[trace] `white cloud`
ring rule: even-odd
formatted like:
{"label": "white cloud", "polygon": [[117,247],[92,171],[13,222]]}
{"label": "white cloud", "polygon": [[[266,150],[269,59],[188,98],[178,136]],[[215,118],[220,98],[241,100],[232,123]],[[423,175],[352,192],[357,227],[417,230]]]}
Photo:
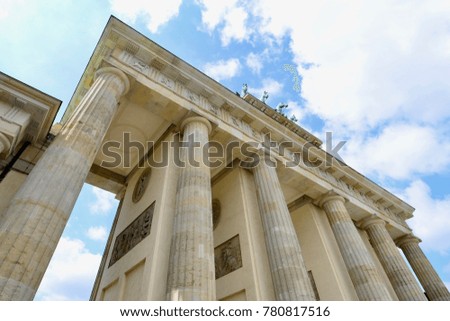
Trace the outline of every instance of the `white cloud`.
{"label": "white cloud", "polygon": [[223,80],[230,79],[237,75],[241,69],[241,65],[238,59],[234,58],[231,58],[227,60],[221,60],[214,62],[205,64],[204,68],[204,72],[211,77],[218,81]]}
{"label": "white cloud", "polygon": [[225,26],[223,28],[221,40],[224,46],[228,45],[232,40],[242,41],[248,39],[249,33],[248,34],[246,23],[248,16],[247,12],[241,7],[237,8],[232,8],[227,14],[225,22]]}
{"label": "white cloud", "polygon": [[227,11],[231,8],[235,7],[238,1],[236,0],[225,1],[203,0],[198,0],[197,2],[202,8],[202,21],[205,25],[209,31],[213,31],[223,20]]}
{"label": "white cloud", "polygon": [[218,29],[223,39],[228,37],[222,25],[227,23],[227,12],[243,8],[252,15],[240,20],[244,25],[240,27],[244,40],[257,29],[267,40],[289,36],[290,47],[302,78],[302,95],[310,112],[322,118],[329,127],[337,127],[359,133],[381,126],[388,120],[398,117],[407,122],[432,124],[439,123],[450,117],[448,105],[450,98],[449,56],[450,52],[450,34],[447,27],[450,22],[450,8],[445,1],[405,2],[382,0],[363,4],[358,1],[296,1],[296,9],[292,11],[292,2],[287,0],[263,0],[247,2],[233,1],[218,5],[211,1],[199,1],[203,6],[203,23],[211,30]]}
{"label": "white cloud", "polygon": [[22,0],[3,0],[1,5],[0,14],[0,20],[9,17],[11,13],[17,10],[17,5],[24,5],[24,1]]}
{"label": "white cloud", "polygon": [[[426,121],[431,123],[450,116],[450,110],[447,106],[450,99],[450,78],[446,76],[450,69],[448,58],[450,39],[447,26],[450,21],[450,6],[445,5],[445,1],[413,2],[379,1],[369,3],[330,1],[298,2],[298,10],[285,10],[293,5],[287,0],[274,1],[263,0],[254,3],[254,13],[259,15],[261,23],[259,30],[270,36],[279,37],[289,34],[291,41],[291,48],[303,79],[302,86],[302,96],[307,99],[309,109],[330,123],[338,123],[350,129],[360,131],[375,127],[394,117],[406,118],[412,121]],[[314,63],[315,67],[303,68],[302,63]]]}
{"label": "white cloud", "polygon": [[87,250],[84,243],[78,239],[71,239],[62,237],[58,245],[36,295],[36,300],[88,300],[91,292],[93,283],[101,260],[101,255],[92,253]]}
{"label": "white cloud", "polygon": [[251,52],[247,55],[246,60],[246,62],[247,66],[251,69],[253,73],[259,74],[263,66],[263,63],[261,55]]}
{"label": "white cloud", "polygon": [[258,98],[261,97],[264,91],[267,91],[269,95],[268,101],[272,100],[273,102],[272,98],[277,97],[281,92],[283,88],[283,84],[279,82],[272,78],[264,78],[261,82],[261,86],[259,87],[249,87],[248,91],[253,95]]}
{"label": "white cloud", "polygon": [[436,128],[429,126],[424,126],[401,123],[396,123],[384,127],[379,135],[367,137],[350,136],[345,147],[341,154],[347,164],[366,174],[378,176],[378,178],[411,179],[419,175],[430,174],[437,173],[446,169],[450,164],[450,143],[446,138],[447,135]]}
{"label": "white cloud", "polygon": [[162,1],[148,0],[110,0],[111,10],[121,18],[130,23],[134,23],[137,19],[142,18],[147,23],[147,27],[151,32],[156,33],[160,27],[178,15],[179,10],[182,0],[166,0]]}
{"label": "white cloud", "polygon": [[301,120],[305,117],[307,113],[305,109],[298,104],[297,102],[290,100],[286,103],[288,104],[287,113],[290,118],[294,114],[297,119],[297,120],[300,125]]}
{"label": "white cloud", "polygon": [[95,197],[95,201],[89,205],[90,212],[93,214],[108,214],[108,212],[112,209],[116,202],[115,198],[113,194],[109,192],[93,186],[92,188],[92,192]]}
{"label": "white cloud", "polygon": [[430,188],[426,183],[421,180],[416,180],[407,187],[401,195],[405,200],[416,208],[414,216],[408,223],[412,228],[415,234],[423,240],[422,247],[426,250],[435,250],[447,255],[450,251],[450,238],[447,236],[450,229],[450,195],[442,199],[437,199],[432,197]]}
{"label": "white cloud", "polygon": [[88,228],[86,235],[90,238],[90,239],[100,241],[105,241],[107,236],[107,229],[103,226],[93,226]]}
{"label": "white cloud", "polygon": [[252,32],[247,23],[248,21],[248,9],[244,4],[237,0],[222,1],[212,0],[198,0],[197,2],[202,8],[202,21],[208,30],[212,31],[216,28],[220,28],[221,40],[223,45],[228,45],[233,40],[239,41],[248,40]]}

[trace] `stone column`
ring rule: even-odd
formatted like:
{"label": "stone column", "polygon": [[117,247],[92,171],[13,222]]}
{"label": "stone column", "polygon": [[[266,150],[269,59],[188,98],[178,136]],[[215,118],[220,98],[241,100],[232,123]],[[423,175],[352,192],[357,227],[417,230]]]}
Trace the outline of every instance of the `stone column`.
{"label": "stone column", "polygon": [[258,202],[263,225],[265,239],[276,298],[281,301],[289,300],[302,301],[311,301],[315,300],[314,294],[305,265],[300,246],[282,190],[276,171],[276,163],[271,162],[268,155],[261,155],[259,164],[254,167],[253,171],[256,187]]}
{"label": "stone column", "polygon": [[103,139],[117,109],[119,98],[130,88],[127,76],[116,68],[107,67],[99,70],[92,86],[54,141],[45,152],[11,202],[0,227],[0,300],[32,300],[44,274],[88,173]]}
{"label": "stone column", "polygon": [[203,146],[209,143],[208,136],[211,130],[211,125],[209,121],[201,117],[191,117],[184,120],[181,127],[184,132],[184,140],[189,147],[182,150],[182,157],[185,164],[181,171],[177,187],[176,206],[169,264],[167,296],[168,300],[188,301],[193,300],[215,300],[215,274],[212,217],[212,207],[210,169],[203,159]]}
{"label": "stone column", "polygon": [[404,260],[386,228],[386,222],[375,216],[364,219],[361,223],[361,227],[367,231],[372,245],[390,281],[399,299],[403,301],[428,301],[411,271]]}
{"label": "stone column", "polygon": [[396,244],[401,248],[424,289],[426,294],[431,301],[450,301],[450,294],[447,288],[419,246],[421,240],[414,235],[408,234],[396,240]]}
{"label": "stone column", "polygon": [[377,301],[392,300],[392,299],[385,285],[378,272],[374,262],[355,226],[345,206],[345,201],[343,197],[336,195],[330,195],[321,200],[320,205],[325,211],[336,239],[336,240],[359,299],[365,301]]}

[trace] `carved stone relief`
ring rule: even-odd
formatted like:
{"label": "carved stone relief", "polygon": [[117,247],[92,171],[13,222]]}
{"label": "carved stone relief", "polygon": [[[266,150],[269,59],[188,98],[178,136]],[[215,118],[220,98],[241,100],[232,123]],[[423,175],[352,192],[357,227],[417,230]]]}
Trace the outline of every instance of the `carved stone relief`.
{"label": "carved stone relief", "polygon": [[115,241],[109,265],[110,267],[150,234],[151,227],[155,204],[154,202],[141,214],[129,225],[117,236]]}
{"label": "carved stone relief", "polygon": [[241,251],[240,246],[239,235],[237,235],[227,241],[216,247],[214,251],[215,259],[215,278],[217,279],[230,273],[242,267],[242,262]]}
{"label": "carved stone relief", "polygon": [[208,107],[211,112],[215,115],[218,116],[219,114],[219,108],[211,104],[208,104]]}
{"label": "carved stone relief", "polygon": [[160,82],[166,86],[167,87],[171,89],[175,88],[174,87],[174,81],[171,79],[167,77],[162,74],[161,74],[160,78]]}
{"label": "carved stone relief", "polygon": [[148,168],[143,171],[138,180],[135,186],[132,197],[132,201],[135,203],[139,201],[142,197],[148,185],[150,179],[151,173],[151,168]]}
{"label": "carved stone relief", "polygon": [[140,61],[136,61],[133,65],[132,67],[136,69],[141,72],[145,72],[145,71],[148,67],[148,66]]}

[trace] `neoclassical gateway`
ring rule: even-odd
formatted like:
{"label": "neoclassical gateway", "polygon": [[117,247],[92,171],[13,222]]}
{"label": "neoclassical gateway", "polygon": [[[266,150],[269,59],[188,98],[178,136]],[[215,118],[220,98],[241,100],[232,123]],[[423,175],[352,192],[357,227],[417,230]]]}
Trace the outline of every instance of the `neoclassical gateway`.
{"label": "neoclassical gateway", "polygon": [[51,126],[61,102],[4,74],[0,74],[0,299],[5,300],[32,300],[44,274],[82,187],[86,182],[115,193],[120,201],[91,296],[95,300],[450,300],[450,294],[419,246],[420,239],[413,234],[406,222],[412,215],[412,207],[326,152],[320,140],[251,94],[237,95],[115,18],[111,17],[68,106],[61,125]]}

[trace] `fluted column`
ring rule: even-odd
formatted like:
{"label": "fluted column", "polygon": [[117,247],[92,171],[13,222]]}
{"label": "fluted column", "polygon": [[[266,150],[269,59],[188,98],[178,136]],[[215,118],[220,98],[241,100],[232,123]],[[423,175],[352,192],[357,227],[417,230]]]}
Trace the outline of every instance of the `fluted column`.
{"label": "fluted column", "polygon": [[450,301],[450,294],[447,288],[421,249],[419,243],[422,241],[414,235],[409,234],[396,240],[396,244],[401,248],[424,289],[426,294],[431,301]]}
{"label": "fluted column", "polygon": [[95,81],[57,137],[45,152],[11,202],[0,227],[0,300],[32,300],[51,258],[88,173],[118,106],[118,99],[130,88],[127,76],[116,68],[107,67],[97,71]]}
{"label": "fluted column", "polygon": [[355,226],[345,206],[345,201],[343,197],[336,195],[330,195],[321,200],[320,204],[325,211],[336,239],[338,245],[344,261],[357,294],[360,300],[369,301],[375,301],[392,300],[392,299],[385,285],[378,272],[374,262]]}
{"label": "fluted column", "polygon": [[368,217],[361,222],[361,227],[367,231],[371,243],[389,279],[399,299],[403,301],[428,301],[411,271],[408,267],[406,263],[386,228],[386,222],[377,217]]}
{"label": "fluted column", "polygon": [[275,163],[271,163],[267,156],[263,155],[259,163],[253,170],[257,193],[258,202],[263,225],[265,240],[275,292],[277,300],[287,300],[308,301],[315,300],[314,293],[307,272],[299,243],[275,168]]}
{"label": "fluted column", "polygon": [[[208,135],[211,130],[211,125],[208,120],[201,117],[191,117],[182,122],[184,141],[189,143],[187,149],[182,150],[183,160],[185,164],[181,171],[177,187],[176,206],[173,232],[169,263],[167,296],[168,300],[215,300],[215,276],[212,219],[212,208],[210,174],[210,169],[203,158],[202,149],[209,141]],[[193,147],[192,143],[198,145]]]}

